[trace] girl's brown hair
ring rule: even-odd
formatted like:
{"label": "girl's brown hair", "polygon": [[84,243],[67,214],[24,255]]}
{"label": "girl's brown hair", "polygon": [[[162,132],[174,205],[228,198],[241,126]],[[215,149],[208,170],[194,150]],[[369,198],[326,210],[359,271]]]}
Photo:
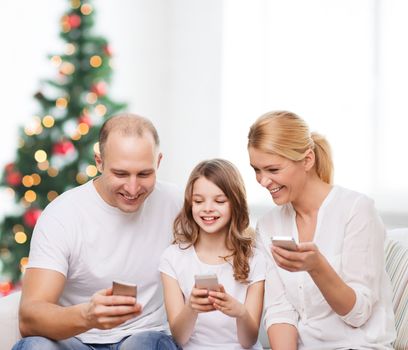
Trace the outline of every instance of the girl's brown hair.
{"label": "girl's brown hair", "polygon": [[302,160],[309,149],[313,150],[315,154],[315,170],[320,179],[327,183],[331,184],[333,179],[333,164],[330,146],[326,138],[319,134],[314,132],[310,133],[308,126],[304,120],[294,113],[286,111],[273,111],[265,114],[258,118],[250,128],[248,136],[248,148],[252,147],[266,153],[276,154],[291,160],[296,161]]}
{"label": "girl's brown hair", "polygon": [[249,267],[249,259],[253,253],[253,237],[250,233],[248,208],[246,198],[246,193],[243,180],[238,170],[231,162],[221,159],[213,159],[200,162],[193,170],[188,180],[185,191],[183,208],[176,218],[174,224],[174,242],[184,247],[185,249],[196,243],[199,234],[200,228],[195,221],[192,214],[192,203],[193,187],[196,180],[203,177],[210,181],[220,188],[228,199],[231,210],[231,219],[226,238],[226,245],[228,249],[232,251],[231,255],[223,257],[226,261],[232,260],[235,281],[236,280],[242,283],[248,283]]}

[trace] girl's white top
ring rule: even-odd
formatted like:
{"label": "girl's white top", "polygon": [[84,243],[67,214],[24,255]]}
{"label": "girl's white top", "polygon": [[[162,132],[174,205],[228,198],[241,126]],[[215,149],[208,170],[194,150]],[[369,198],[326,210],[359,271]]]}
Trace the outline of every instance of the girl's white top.
{"label": "girl's white top", "polygon": [[[172,245],[166,249],[162,256],[159,268],[160,271],[177,280],[185,299],[189,298],[193,287],[195,283],[194,275],[216,273],[218,278],[218,282],[223,285],[227,293],[231,295],[243,304],[245,301],[248,287],[254,283],[265,279],[266,262],[263,254],[256,249],[254,251],[254,255],[250,260],[249,284],[243,284],[236,281],[233,276],[233,266],[226,262],[226,263],[215,265],[206,264],[199,259],[193,246],[186,249],[182,249],[177,245]],[[194,330],[188,343],[182,347],[184,350],[195,349],[199,350],[210,349],[243,349],[238,341],[237,334],[236,319],[226,315],[219,311],[212,311],[207,313],[199,313]],[[252,349],[263,349],[258,342]]]}

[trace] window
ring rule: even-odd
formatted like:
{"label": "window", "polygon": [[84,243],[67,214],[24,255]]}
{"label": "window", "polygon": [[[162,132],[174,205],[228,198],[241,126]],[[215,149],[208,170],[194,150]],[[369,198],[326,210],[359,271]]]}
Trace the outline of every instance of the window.
{"label": "window", "polygon": [[408,80],[408,47],[404,45],[408,24],[405,19],[408,12],[408,4],[402,0],[396,1],[311,0],[247,1],[229,0],[224,2],[223,77],[221,152],[222,156],[232,160],[239,166],[245,178],[251,205],[270,204],[270,198],[257,184],[249,165],[245,142],[249,126],[264,112],[280,109],[286,109],[297,113],[307,121],[312,131],[317,131],[327,137],[333,149],[335,168],[335,183],[367,194],[376,199],[377,207],[383,211],[408,211],[408,186],[406,180],[408,169],[405,154],[408,149],[408,107],[405,102]]}

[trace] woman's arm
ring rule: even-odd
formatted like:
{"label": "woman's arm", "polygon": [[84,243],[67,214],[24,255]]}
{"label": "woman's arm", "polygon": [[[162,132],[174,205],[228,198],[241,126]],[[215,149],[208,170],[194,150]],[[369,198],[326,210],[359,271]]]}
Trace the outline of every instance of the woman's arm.
{"label": "woman's arm", "polygon": [[199,312],[205,312],[214,310],[214,307],[208,303],[207,290],[204,290],[193,288],[192,294],[186,302],[177,280],[161,272],[161,276],[164,293],[164,298],[168,321],[172,335],[178,344],[183,345],[187,343],[193,332],[197,318]]}
{"label": "woman's arm", "polygon": [[294,272],[297,271],[307,271],[310,275],[329,305],[335,312],[341,316],[348,314],[352,309],[356,301],[356,295],[353,289],[344,282],[319,251],[315,244],[311,242],[299,243],[299,249],[295,252],[290,251],[274,246],[272,248],[272,253],[278,266],[286,270]]}
{"label": "woman's arm", "polygon": [[298,335],[296,327],[290,324],[286,324],[282,323],[283,324],[274,324],[269,327],[267,333],[270,345],[272,350],[297,350],[297,345]]}

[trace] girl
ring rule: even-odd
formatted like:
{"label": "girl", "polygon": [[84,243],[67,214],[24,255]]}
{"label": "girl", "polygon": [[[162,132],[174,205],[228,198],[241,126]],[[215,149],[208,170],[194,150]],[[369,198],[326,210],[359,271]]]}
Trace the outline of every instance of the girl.
{"label": "girl", "polygon": [[[249,219],[244,186],[239,172],[230,162],[220,159],[214,159],[199,163],[191,173],[185,192],[184,205],[174,224],[174,244],[166,249],[162,257],[159,269],[161,273],[164,290],[164,299],[171,332],[176,341],[186,349],[261,349],[257,341],[262,309],[265,272],[265,260],[253,247],[253,239],[248,233]],[[199,289],[195,284],[194,275],[217,274],[219,284],[215,290]]]}
{"label": "girl", "polygon": [[[287,111],[266,113],[252,125],[248,138],[248,148],[251,165],[254,169],[257,181],[269,192],[273,201],[277,206],[257,222],[259,240],[269,255],[271,264],[283,280],[287,297],[296,310],[296,315],[286,314],[287,321],[297,328],[299,335],[299,349],[391,349],[395,334],[391,296],[391,287],[384,265],[384,227],[371,199],[362,194],[337,186],[332,186],[333,168],[329,144],[323,136],[310,132],[305,122],[295,114]],[[282,334],[275,323],[282,320],[282,311],[275,302],[275,291],[267,285],[265,295],[265,321],[272,349],[276,340],[275,334]],[[296,252],[270,245],[270,235],[281,235],[294,238],[299,243]]]}

